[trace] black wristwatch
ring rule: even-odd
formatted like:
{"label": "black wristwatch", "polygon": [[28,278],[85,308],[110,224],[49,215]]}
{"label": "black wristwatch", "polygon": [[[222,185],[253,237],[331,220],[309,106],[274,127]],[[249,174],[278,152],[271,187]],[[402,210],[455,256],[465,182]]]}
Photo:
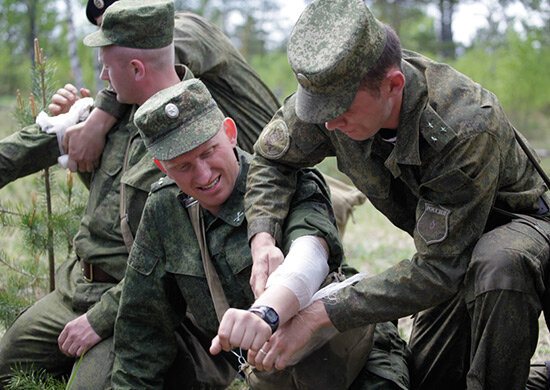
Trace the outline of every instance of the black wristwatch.
{"label": "black wristwatch", "polygon": [[272,308],[268,306],[261,305],[259,306],[254,306],[248,309],[248,311],[260,314],[260,316],[270,327],[273,334],[277,330],[279,323],[279,317],[276,311]]}

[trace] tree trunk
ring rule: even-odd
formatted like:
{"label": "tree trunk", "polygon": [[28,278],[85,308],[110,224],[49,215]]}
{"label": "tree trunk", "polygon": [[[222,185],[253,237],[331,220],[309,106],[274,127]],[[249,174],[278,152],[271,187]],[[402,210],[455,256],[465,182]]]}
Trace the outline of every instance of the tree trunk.
{"label": "tree trunk", "polygon": [[453,38],[452,28],[452,24],[454,13],[454,8],[456,4],[456,0],[440,0],[439,4],[440,14],[440,37],[442,54],[444,58],[455,58],[455,46]]}
{"label": "tree trunk", "polygon": [[34,67],[35,63],[34,39],[36,38],[36,22],[37,4],[37,0],[29,0],[25,3],[27,4],[27,8],[29,20],[29,29],[27,38],[27,42],[29,53],[33,67]]}
{"label": "tree trunk", "polygon": [[77,88],[82,88],[84,85],[80,63],[77,51],[77,40],[73,21],[72,16],[72,7],[71,0],[65,0],[67,20],[68,44],[68,51],[70,62],[71,69],[73,74],[74,81]]}

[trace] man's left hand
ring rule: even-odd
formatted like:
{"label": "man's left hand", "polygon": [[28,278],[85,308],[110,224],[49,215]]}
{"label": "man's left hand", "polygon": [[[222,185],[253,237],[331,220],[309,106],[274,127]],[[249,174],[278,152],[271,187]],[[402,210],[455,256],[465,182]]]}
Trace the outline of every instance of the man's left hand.
{"label": "man's left hand", "polygon": [[284,255],[282,252],[276,245],[275,239],[269,234],[264,232],[255,234],[250,243],[253,263],[251,274],[250,284],[253,292],[256,298],[260,296],[265,290],[265,288],[269,275],[274,272],[276,268],[282,264],[284,260]]}
{"label": "man's left hand", "polygon": [[259,351],[249,351],[247,359],[250,364],[254,365],[256,369],[269,371],[274,368],[281,370],[285,368],[292,356],[306,345],[316,331],[320,328],[331,324],[322,301],[315,301],[314,303],[295,315],[292,319],[281,326],[262,347]]}
{"label": "man's left hand", "polygon": [[101,337],[94,331],[87,319],[86,314],[83,314],[67,324],[58,338],[58,342],[59,348],[63,354],[72,357],[79,357],[85,352],[101,341]]}

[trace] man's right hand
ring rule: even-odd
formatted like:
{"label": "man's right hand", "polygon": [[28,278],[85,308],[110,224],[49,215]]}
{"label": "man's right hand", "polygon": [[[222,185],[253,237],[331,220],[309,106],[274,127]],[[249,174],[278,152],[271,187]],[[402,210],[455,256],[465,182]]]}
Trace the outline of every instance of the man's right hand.
{"label": "man's right hand", "polygon": [[86,314],[84,314],[69,322],[65,327],[58,338],[58,345],[61,352],[66,355],[72,357],[79,357],[86,351],[90,349],[103,339],[94,331],[94,330],[87,319]]}
{"label": "man's right hand", "polygon": [[[68,112],[70,108],[75,102],[77,100],[81,98],[78,95],[79,92],[75,86],[71,84],[66,84],[63,88],[59,89],[52,97],[52,100],[48,107],[49,110],[52,116],[54,116]],[[89,89],[82,88],[80,90],[81,97],[91,97]]]}
{"label": "man's right hand", "polygon": [[251,274],[250,283],[253,292],[256,298],[260,296],[264,291],[269,275],[274,272],[276,268],[282,264],[284,260],[284,255],[281,250],[277,247],[275,239],[268,233],[264,232],[255,234],[250,243],[253,263]]}
{"label": "man's right hand", "polygon": [[72,171],[91,172],[99,165],[99,160],[105,145],[105,136],[116,122],[116,118],[101,109],[94,108],[86,120],[67,129],[63,138],[63,148],[65,152],[69,154],[68,168]]}

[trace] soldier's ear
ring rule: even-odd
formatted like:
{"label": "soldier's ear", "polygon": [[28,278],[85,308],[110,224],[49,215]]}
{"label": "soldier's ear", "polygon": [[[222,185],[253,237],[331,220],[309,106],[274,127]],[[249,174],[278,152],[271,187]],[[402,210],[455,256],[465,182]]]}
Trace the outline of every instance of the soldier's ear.
{"label": "soldier's ear", "polygon": [[388,72],[387,77],[388,82],[388,86],[390,94],[397,95],[401,94],[405,86],[405,78],[402,72],[398,70],[395,70]]}
{"label": "soldier's ear", "polygon": [[133,77],[134,77],[134,81],[141,81],[145,78],[146,74],[146,69],[145,65],[141,60],[137,59],[132,59],[130,62],[131,69]]}
{"label": "soldier's ear", "polygon": [[224,119],[223,124],[224,129],[233,147],[235,147],[237,143],[237,130],[236,125],[232,118],[228,117]]}

